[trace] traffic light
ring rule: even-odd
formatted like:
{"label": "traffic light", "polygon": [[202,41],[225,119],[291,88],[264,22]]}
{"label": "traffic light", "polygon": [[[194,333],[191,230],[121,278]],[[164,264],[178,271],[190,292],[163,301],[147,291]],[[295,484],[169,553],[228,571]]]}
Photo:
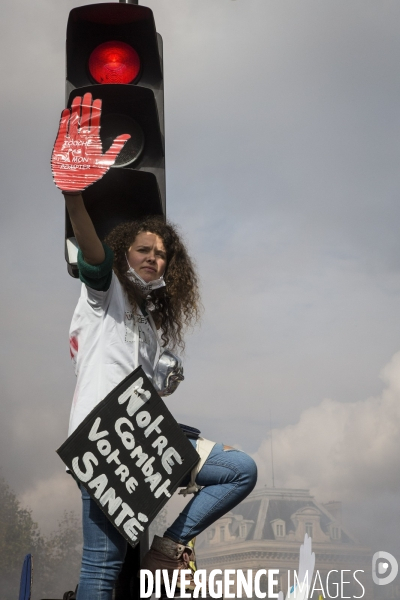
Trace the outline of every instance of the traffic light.
{"label": "traffic light", "polygon": [[[66,104],[69,109],[74,98],[90,92],[94,100],[102,99],[101,129],[100,134],[104,153],[109,148],[116,137],[122,134],[130,134],[130,138],[119,155],[115,164],[106,175],[83,192],[84,201],[99,236],[102,240],[116,224],[150,214],[165,215],[164,93],[163,82],[162,38],[156,31],[152,10],[143,6],[115,2],[81,6],[70,11],[67,29],[66,58]],[[76,259],[76,246],[70,221],[66,213],[66,258],[70,275],[77,276]]]}

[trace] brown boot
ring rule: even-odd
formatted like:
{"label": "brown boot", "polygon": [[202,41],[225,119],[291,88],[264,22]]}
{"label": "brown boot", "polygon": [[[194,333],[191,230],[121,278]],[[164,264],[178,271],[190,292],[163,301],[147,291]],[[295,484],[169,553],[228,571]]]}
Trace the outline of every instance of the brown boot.
{"label": "brown boot", "polygon": [[[143,558],[140,568],[149,570],[154,574],[156,570],[167,569],[170,582],[172,579],[174,569],[180,571],[184,569],[191,569],[192,575],[185,574],[185,580],[190,582],[185,585],[185,589],[192,590],[196,587],[193,578],[193,571],[189,563],[195,560],[193,550],[187,546],[179,544],[168,538],[155,535],[150,549]],[[177,583],[177,587],[181,587],[181,579],[179,573]]]}

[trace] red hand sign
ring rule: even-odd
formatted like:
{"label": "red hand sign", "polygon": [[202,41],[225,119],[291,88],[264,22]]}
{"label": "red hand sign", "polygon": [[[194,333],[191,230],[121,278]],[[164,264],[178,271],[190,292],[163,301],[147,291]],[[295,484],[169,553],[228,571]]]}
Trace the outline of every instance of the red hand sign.
{"label": "red hand sign", "polygon": [[63,110],[59,128],[51,159],[52,170],[55,183],[60,190],[68,192],[80,192],[101,178],[115,162],[126,141],[130,138],[130,134],[124,134],[117,137],[108,151],[103,154],[100,136],[101,99],[92,101],[92,96],[89,92],[82,97],[77,97],[73,100],[71,108]]}

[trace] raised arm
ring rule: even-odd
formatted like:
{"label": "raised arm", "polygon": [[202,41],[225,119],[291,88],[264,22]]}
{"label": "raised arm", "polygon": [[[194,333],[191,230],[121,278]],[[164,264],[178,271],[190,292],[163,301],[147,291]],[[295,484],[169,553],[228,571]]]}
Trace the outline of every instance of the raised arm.
{"label": "raised arm", "polygon": [[66,205],[76,240],[83,254],[85,262],[89,264],[96,265],[102,263],[105,258],[105,253],[101,242],[96,232],[93,224],[84,204],[81,193],[73,194],[64,193]]}
{"label": "raised arm", "polygon": [[101,264],[105,258],[105,253],[83,201],[81,192],[89,186],[103,177],[114,163],[125,143],[130,138],[130,134],[122,134],[116,138],[109,149],[104,154],[100,137],[101,103],[100,98],[93,101],[91,93],[87,93],[82,97],[75,97],[71,105],[71,109],[65,109],[62,113],[58,133],[54,146],[51,161],[54,182],[64,195],[68,211],[77,242],[87,263],[93,265]]}

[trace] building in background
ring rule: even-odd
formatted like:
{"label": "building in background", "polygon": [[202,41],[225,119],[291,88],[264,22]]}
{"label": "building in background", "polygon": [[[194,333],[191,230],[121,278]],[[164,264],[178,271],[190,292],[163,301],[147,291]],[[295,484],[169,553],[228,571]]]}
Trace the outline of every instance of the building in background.
{"label": "building in background", "polygon": [[[312,539],[312,544],[316,557],[314,576],[318,569],[324,591],[318,583],[312,598],[322,595],[326,598],[362,597],[366,600],[372,600],[374,596],[371,569],[372,552],[370,548],[361,545],[342,523],[341,510],[341,502],[318,503],[308,490],[294,489],[263,488],[252,493],[240,504],[210,527],[199,539],[197,544],[198,568],[215,569],[279,569],[279,589],[286,594],[288,585],[288,570],[293,584],[293,570],[299,571],[299,551],[306,532]],[[365,593],[352,574],[359,570],[356,576],[365,588]],[[327,576],[329,572],[329,593],[326,589]],[[341,579],[346,583],[341,587]],[[266,580],[263,584],[266,592]]]}

